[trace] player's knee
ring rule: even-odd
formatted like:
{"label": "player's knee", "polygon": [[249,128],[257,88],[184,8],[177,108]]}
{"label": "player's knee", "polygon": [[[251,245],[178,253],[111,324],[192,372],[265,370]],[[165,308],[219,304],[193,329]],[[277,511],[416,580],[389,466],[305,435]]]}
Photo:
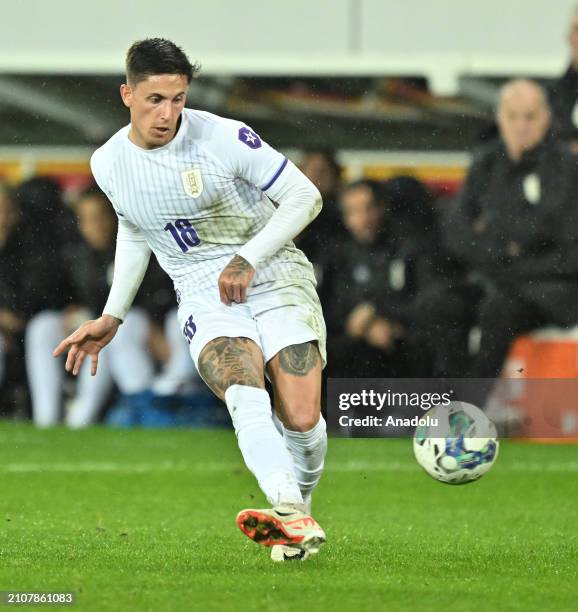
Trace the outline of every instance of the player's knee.
{"label": "player's knee", "polygon": [[284,404],[284,427],[292,431],[307,432],[314,428],[318,422],[320,417],[320,407],[319,403],[316,399],[312,398],[307,400],[303,400],[298,403],[291,405]]}

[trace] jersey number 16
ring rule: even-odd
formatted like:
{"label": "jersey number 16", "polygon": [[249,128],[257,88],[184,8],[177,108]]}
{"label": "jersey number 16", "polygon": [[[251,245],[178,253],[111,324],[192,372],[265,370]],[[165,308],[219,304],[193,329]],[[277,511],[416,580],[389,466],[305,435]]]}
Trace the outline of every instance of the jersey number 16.
{"label": "jersey number 16", "polygon": [[177,244],[184,253],[188,251],[190,247],[195,247],[201,242],[195,230],[187,219],[177,219],[174,223],[168,222],[164,228],[165,231],[169,231]]}

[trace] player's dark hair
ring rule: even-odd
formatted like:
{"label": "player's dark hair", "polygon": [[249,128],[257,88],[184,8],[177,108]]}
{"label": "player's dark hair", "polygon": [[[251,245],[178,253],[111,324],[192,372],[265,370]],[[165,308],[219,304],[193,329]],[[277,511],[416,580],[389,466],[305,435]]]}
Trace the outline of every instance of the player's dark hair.
{"label": "player's dark hair", "polygon": [[133,43],[127,53],[126,60],[127,83],[134,85],[152,75],[167,74],[185,75],[189,84],[200,69],[199,64],[192,64],[182,49],[171,41],[161,38],[148,38]]}

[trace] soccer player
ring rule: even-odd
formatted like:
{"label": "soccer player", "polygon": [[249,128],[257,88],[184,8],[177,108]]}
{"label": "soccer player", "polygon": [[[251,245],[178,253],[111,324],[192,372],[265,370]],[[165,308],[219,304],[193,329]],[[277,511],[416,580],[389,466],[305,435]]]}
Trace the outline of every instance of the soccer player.
{"label": "soccer player", "polygon": [[[179,324],[190,345],[190,354],[206,384],[228,407],[243,457],[273,508],[242,510],[237,517],[237,524],[250,539],[270,548],[273,560],[304,558],[318,552],[326,534],[310,515],[311,494],[321,476],[327,444],[325,421],[320,413],[321,370],[326,360],[324,322],[311,264],[291,241],[319,214],[322,204],[318,189],[289,161],[263,141],[254,131],[242,123],[201,111],[184,109],[188,86],[198,69],[172,41],[155,38],[134,42],[126,58],[127,83],[120,86],[121,99],[130,112],[130,122],[92,155],[91,168],[99,187],[106,193],[119,218],[113,284],[101,317],[85,323],[56,347],[55,357],[68,350],[65,368],[76,376],[85,358],[90,358],[92,374],[96,374],[99,352],[112,340],[129,309],[147,267],[151,250],[174,282],[179,310]],[[269,396],[265,389],[265,375],[273,385],[276,411],[282,423],[282,436],[274,425]]]}

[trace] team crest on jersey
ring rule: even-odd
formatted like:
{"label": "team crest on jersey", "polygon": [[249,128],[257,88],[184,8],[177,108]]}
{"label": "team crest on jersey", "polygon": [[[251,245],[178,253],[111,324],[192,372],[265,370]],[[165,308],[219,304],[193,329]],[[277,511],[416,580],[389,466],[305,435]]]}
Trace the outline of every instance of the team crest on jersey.
{"label": "team crest on jersey", "polygon": [[181,175],[183,186],[186,193],[193,198],[198,198],[203,191],[203,182],[200,170],[196,168],[182,172]]}

